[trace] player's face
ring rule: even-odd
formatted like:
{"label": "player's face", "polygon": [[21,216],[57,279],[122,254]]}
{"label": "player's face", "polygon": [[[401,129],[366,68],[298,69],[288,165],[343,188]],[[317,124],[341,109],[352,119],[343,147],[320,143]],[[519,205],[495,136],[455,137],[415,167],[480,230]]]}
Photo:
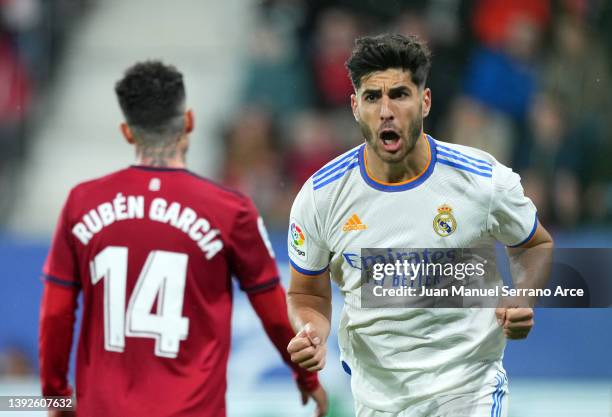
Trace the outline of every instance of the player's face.
{"label": "player's face", "polygon": [[392,163],[403,161],[409,153],[413,150],[418,139],[421,135],[423,126],[423,118],[428,114],[431,101],[431,94],[429,89],[420,89],[412,80],[409,72],[401,69],[387,69],[389,70],[375,72],[363,78],[360,88],[352,98],[353,113],[369,146],[383,162]]}

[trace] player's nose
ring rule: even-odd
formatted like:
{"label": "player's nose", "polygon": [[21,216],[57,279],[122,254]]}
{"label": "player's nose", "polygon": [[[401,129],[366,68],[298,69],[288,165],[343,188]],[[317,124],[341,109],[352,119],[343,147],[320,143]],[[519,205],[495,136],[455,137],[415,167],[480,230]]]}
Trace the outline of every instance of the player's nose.
{"label": "player's nose", "polygon": [[380,115],[381,122],[382,121],[392,120],[394,119],[394,115],[390,106],[390,100],[388,96],[384,95],[381,100]]}

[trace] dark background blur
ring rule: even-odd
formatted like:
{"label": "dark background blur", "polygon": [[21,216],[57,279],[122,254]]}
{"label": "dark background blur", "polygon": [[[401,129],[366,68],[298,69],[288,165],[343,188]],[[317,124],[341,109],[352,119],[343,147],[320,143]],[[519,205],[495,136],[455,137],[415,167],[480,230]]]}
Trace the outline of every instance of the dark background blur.
{"label": "dark background blur", "polygon": [[17,190],[17,178],[32,147],[32,138],[36,136],[40,121],[52,105],[46,98],[52,91],[57,72],[61,65],[67,43],[79,18],[86,12],[91,1],[83,0],[0,0],[0,225],[8,222]]}
{"label": "dark background blur", "polygon": [[[601,0],[529,0],[333,1],[267,0],[252,6],[253,26],[246,43],[243,75],[237,90],[237,107],[216,126],[221,159],[211,176],[252,196],[272,229],[284,230],[293,196],[308,177],[331,158],[362,141],[352,119],[348,102],[352,89],[344,65],[357,36],[388,31],[417,35],[426,40],[433,52],[433,65],[428,84],[433,93],[433,105],[425,130],[437,139],[482,148],[520,173],[527,193],[537,205],[542,223],[554,230],[606,225],[612,217],[612,129],[611,60],[612,42],[612,2]],[[53,90],[55,73],[61,66],[64,46],[76,23],[93,8],[94,0],[0,0],[0,192],[2,196],[0,223],[9,219],[16,174],[32,145],[40,117],[53,105],[52,99],[43,100]]]}
{"label": "dark background blur", "polygon": [[293,195],[310,174],[336,154],[361,142],[348,105],[352,88],[344,66],[357,36],[390,31],[417,35],[426,40],[433,52],[433,64],[428,86],[432,89],[433,103],[431,114],[426,120],[426,131],[438,139],[481,148],[521,173],[527,194],[535,201],[541,221],[552,230],[604,225],[612,219],[612,167],[608,162],[612,152],[612,101],[610,91],[610,54],[612,50],[612,6],[608,1],[487,0],[477,1],[265,1],[259,7],[240,115],[224,128],[226,162],[220,176],[223,181],[252,195],[272,225],[283,229]]}

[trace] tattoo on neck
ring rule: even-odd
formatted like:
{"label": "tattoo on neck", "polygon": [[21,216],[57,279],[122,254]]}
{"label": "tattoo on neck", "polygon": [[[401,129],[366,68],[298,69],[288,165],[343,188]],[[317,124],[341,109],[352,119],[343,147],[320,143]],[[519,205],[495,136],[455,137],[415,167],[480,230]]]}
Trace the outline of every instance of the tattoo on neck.
{"label": "tattoo on neck", "polygon": [[157,167],[167,167],[171,160],[175,159],[177,155],[177,151],[176,146],[169,146],[167,147],[141,147],[138,152],[139,155],[143,162],[149,165]]}

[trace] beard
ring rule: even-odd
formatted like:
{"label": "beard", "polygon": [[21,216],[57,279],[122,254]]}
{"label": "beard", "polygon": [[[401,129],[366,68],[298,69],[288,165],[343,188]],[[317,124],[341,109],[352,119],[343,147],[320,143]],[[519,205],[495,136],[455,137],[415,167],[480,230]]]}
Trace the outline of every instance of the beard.
{"label": "beard", "polygon": [[409,123],[404,132],[401,131],[400,140],[404,142],[404,146],[397,152],[391,153],[383,149],[379,140],[378,134],[371,129],[366,123],[360,120],[359,125],[361,131],[367,143],[370,147],[383,162],[388,163],[398,163],[403,161],[410,152],[412,152],[421,134],[423,125],[422,106],[420,104],[418,113]]}

